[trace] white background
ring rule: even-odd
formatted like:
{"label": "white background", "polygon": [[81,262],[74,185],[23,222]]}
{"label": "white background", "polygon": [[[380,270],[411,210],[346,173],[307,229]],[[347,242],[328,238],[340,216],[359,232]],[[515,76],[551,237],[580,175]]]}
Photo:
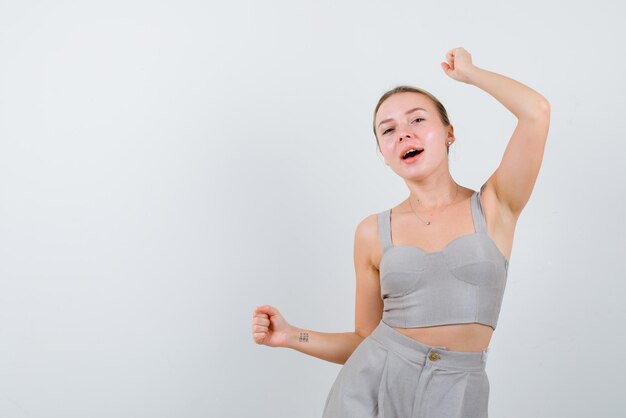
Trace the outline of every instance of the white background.
{"label": "white background", "polygon": [[624,95],[623,12],[606,0],[589,2],[249,1],[124,1],[1,1],[0,6],[0,417],[151,417],[319,417],[331,385],[341,366],[293,350],[255,345],[250,333],[254,306],[272,303],[296,326],[328,333],[354,330],[353,237],[357,225],[364,217],[396,205],[409,194],[404,182],[383,164],[370,128],[373,109],[381,93],[398,84],[412,84],[434,93],[447,107],[457,138],[449,156],[455,181],[476,190],[497,167],[516,119],[492,97],[475,87],[452,80],[439,68],[448,50],[463,45],[477,66],[520,80],[544,95],[552,105],[552,121],[542,169],[532,196],[518,223],[504,302],[487,365],[491,386],[490,417],[622,417],[624,412],[624,243]]}

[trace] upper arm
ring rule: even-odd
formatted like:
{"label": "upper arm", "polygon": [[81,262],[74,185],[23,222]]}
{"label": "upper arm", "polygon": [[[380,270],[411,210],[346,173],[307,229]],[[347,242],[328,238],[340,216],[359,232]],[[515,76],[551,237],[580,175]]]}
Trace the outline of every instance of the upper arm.
{"label": "upper arm", "polygon": [[373,254],[378,244],[377,220],[376,215],[371,215],[366,218],[358,225],[355,233],[354,250],[354,261],[356,276],[355,324],[355,332],[364,338],[370,334],[382,319],[383,303],[380,294],[380,284],[378,267],[373,263]]}
{"label": "upper arm", "polygon": [[505,150],[503,157],[499,166],[487,182],[487,187],[493,187],[498,200],[506,208],[517,217],[528,201],[537,178],[542,161],[550,122],[550,106],[547,101],[543,101],[537,114],[532,117],[520,118]]}

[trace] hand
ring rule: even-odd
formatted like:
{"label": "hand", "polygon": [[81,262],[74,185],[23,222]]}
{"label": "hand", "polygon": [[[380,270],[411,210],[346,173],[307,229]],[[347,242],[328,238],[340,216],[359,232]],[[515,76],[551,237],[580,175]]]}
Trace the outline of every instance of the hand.
{"label": "hand", "polygon": [[277,309],[270,305],[257,306],[254,311],[253,318],[252,332],[254,341],[258,344],[273,347],[285,347],[287,343],[289,334],[292,328],[287,322]]}
{"label": "hand", "polygon": [[469,82],[469,75],[472,70],[476,68],[472,63],[471,57],[470,53],[460,46],[447,52],[446,57],[448,62],[442,62],[441,65],[446,74],[455,80],[467,83]]}

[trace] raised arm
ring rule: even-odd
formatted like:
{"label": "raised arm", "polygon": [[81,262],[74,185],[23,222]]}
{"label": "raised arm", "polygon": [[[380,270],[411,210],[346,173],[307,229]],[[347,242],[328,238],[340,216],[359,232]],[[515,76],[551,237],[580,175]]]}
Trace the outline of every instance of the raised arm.
{"label": "raised arm", "polygon": [[485,184],[485,188],[493,188],[501,207],[506,207],[513,216],[517,217],[528,201],[537,178],[542,161],[550,123],[550,106],[546,98],[528,86],[507,77],[475,66],[471,61],[471,56],[464,48],[455,48],[447,53],[448,63],[441,64],[446,74],[455,79],[478,87],[491,95],[511,111],[518,120],[516,127],[508,143],[499,166]]}

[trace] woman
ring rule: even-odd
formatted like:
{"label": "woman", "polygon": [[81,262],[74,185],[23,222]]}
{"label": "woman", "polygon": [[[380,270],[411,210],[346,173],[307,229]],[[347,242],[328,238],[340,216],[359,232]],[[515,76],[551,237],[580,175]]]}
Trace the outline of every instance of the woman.
{"label": "woman", "polygon": [[323,417],[414,417],[433,418],[454,417],[475,418],[488,417],[489,383],[485,368],[489,343],[497,322],[503,297],[516,222],[530,196],[540,168],[549,126],[550,105],[542,95],[516,81],[473,65],[470,54],[461,47],[447,52],[447,62],[441,63],[444,72],[455,80],[476,86],[493,96],[515,115],[518,121],[499,166],[478,191],[458,185],[450,174],[447,155],[455,140],[453,128],[441,103],[428,92],[403,85],[382,95],[374,113],[374,134],[386,164],[407,182],[409,197],[393,208],[367,217],[358,225],[355,235],[356,304],[355,332],[324,333],[298,328],[288,324],[276,308],[268,305],[256,307],[253,316],[253,338],[257,344],[292,348],[307,354],[343,365],[326,399]]}

